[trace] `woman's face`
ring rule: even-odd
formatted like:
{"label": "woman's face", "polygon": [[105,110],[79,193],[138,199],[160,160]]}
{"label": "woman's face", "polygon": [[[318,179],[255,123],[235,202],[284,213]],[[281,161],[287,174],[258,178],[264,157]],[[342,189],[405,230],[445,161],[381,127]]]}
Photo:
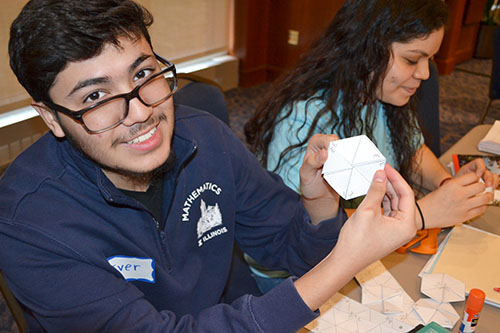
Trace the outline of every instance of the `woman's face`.
{"label": "woman's face", "polygon": [[383,80],[382,85],[377,92],[377,96],[380,101],[397,106],[402,106],[408,103],[410,97],[414,94],[420,85],[421,81],[429,78],[429,59],[438,51],[442,41],[444,33],[444,27],[433,32],[428,36],[424,38],[417,38],[405,43],[394,42],[392,45],[392,53],[387,72]]}

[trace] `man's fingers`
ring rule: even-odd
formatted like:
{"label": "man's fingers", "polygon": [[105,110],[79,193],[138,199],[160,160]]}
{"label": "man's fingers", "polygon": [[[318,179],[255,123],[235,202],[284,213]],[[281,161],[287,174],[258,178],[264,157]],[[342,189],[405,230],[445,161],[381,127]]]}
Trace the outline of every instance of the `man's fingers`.
{"label": "man's fingers", "polygon": [[387,181],[386,188],[386,197],[388,198],[390,206],[391,211],[394,211],[398,209],[399,201],[399,196],[390,181]]}
{"label": "man's fingers", "polygon": [[384,198],[386,192],[386,188],[387,176],[383,170],[378,170],[374,175],[370,187],[366,196],[360,205],[360,207],[373,208],[380,210],[381,204]]}
{"label": "man's fingers", "polygon": [[386,174],[388,179],[397,195],[398,199],[398,205],[397,210],[407,211],[411,211],[414,207],[414,192],[408,184],[398,172],[388,164],[386,164],[385,169]]}

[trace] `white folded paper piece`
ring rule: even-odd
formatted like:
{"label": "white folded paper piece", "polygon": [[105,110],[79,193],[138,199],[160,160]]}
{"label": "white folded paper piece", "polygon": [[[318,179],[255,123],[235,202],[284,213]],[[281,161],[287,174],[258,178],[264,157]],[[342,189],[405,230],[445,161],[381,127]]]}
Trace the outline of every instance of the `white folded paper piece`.
{"label": "white folded paper piece", "polygon": [[437,302],[432,299],[424,299],[423,298],[415,302],[414,308],[423,321],[426,325],[433,321],[437,323],[446,328],[452,329],[459,318],[459,315],[451,305],[450,303],[441,303]]}
{"label": "white folded paper piece", "polygon": [[478,150],[484,152],[500,155],[500,121],[497,119],[486,135],[478,144]]}
{"label": "white folded paper piece", "polygon": [[411,298],[392,275],[385,267],[381,261],[376,261],[358,273],[355,277],[361,287],[361,303],[374,310],[384,314],[399,322],[403,322],[413,327],[421,323],[423,323],[413,307],[414,302]]}
{"label": "white folded paper piece", "polygon": [[368,191],[373,177],[376,171],[385,168],[386,159],[371,140],[366,135],[362,135],[330,142],[328,150],[328,157],[323,167],[322,174],[331,187],[341,196],[347,200],[365,195]]}
{"label": "white folded paper piece", "polygon": [[369,332],[392,333],[407,332],[415,327],[375,311],[351,299],[340,294],[337,294],[324,305],[320,308],[321,316],[310,323],[305,327],[315,333],[361,332]]}
{"label": "white folded paper piece", "polygon": [[447,274],[441,273],[437,273],[433,274],[422,274],[421,292],[436,301],[441,303],[444,302],[456,302],[465,300],[465,284],[462,282]]}

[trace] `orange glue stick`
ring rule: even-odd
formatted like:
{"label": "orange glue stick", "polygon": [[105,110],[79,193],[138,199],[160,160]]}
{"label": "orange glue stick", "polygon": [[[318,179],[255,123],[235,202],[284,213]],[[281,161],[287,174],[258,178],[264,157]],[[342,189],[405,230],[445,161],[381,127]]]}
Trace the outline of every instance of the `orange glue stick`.
{"label": "orange glue stick", "polygon": [[467,298],[465,307],[463,320],[461,324],[459,329],[459,333],[468,333],[475,332],[477,325],[480,313],[482,309],[484,302],[485,298],[485,294],[482,290],[478,289],[471,289]]}

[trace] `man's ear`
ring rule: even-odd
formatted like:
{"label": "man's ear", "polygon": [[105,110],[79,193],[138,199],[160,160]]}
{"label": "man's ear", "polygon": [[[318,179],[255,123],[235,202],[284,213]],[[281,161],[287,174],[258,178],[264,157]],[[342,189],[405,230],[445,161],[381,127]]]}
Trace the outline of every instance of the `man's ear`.
{"label": "man's ear", "polygon": [[61,138],[65,136],[65,134],[61,126],[55,113],[42,102],[34,102],[30,104],[36,110],[50,130],[52,131],[55,136]]}

